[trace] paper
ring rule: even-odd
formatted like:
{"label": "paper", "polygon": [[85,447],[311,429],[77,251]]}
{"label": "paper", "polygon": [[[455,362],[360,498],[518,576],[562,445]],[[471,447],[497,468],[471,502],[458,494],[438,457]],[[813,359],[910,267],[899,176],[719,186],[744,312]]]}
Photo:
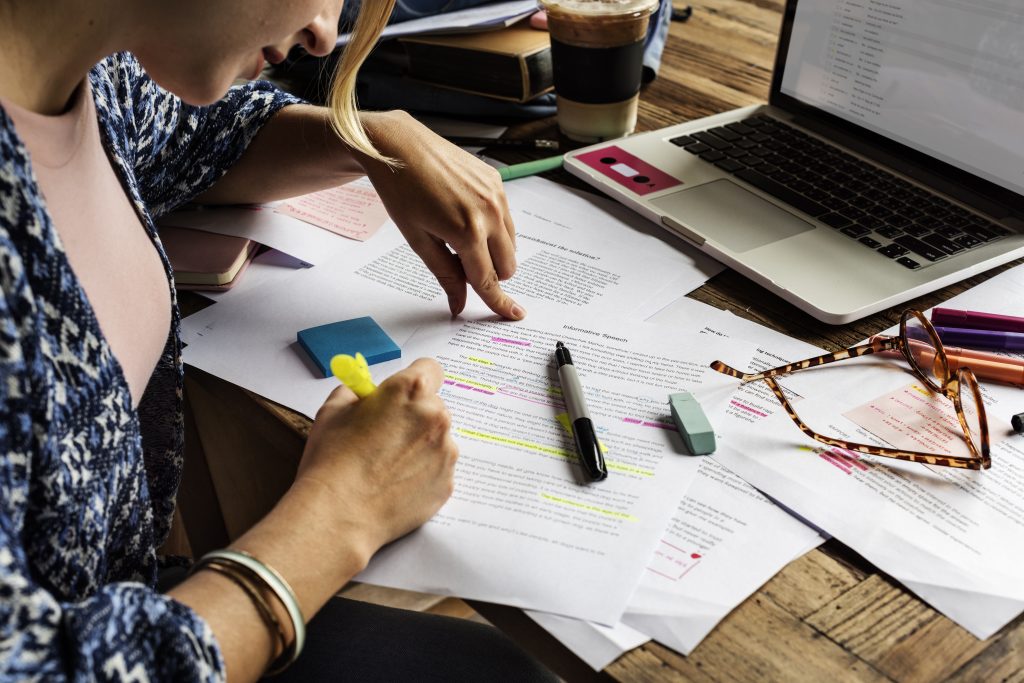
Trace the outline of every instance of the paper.
{"label": "paper", "polygon": [[276,212],[319,227],[341,236],[361,241],[367,240],[382,227],[389,217],[384,205],[369,179],[364,177],[346,184],[286,200],[275,207]]}
{"label": "paper", "polygon": [[[617,622],[680,497],[699,468],[701,459],[687,455],[668,413],[667,396],[674,386],[694,390],[713,376],[707,366],[713,353],[697,335],[666,337],[663,330],[644,325],[595,325],[593,321],[563,317],[557,309],[538,308],[534,322],[470,321],[452,332],[419,332],[408,344],[417,354],[436,357],[445,369],[446,381],[441,393],[452,414],[452,432],[460,446],[454,495],[433,520],[408,536],[379,551],[358,581],[490,601],[609,624]],[[608,479],[586,484],[570,438],[556,418],[565,409],[555,374],[553,351],[559,339],[571,349],[599,437],[607,447]],[[734,352],[750,355],[750,345],[722,342]]]}
{"label": "paper", "polygon": [[[312,417],[333,388],[331,383],[315,377],[293,351],[297,330],[366,315],[372,316],[400,346],[421,324],[450,325],[446,295],[390,221],[372,241],[365,243],[342,240],[319,229],[306,226],[348,246],[340,258],[275,281],[271,286],[240,292],[182,321],[186,362]],[[534,180],[507,186],[518,233],[518,270],[516,277],[502,285],[531,312],[533,304],[554,303],[562,307],[566,316],[581,312],[600,319],[625,309],[628,315],[639,315],[646,307],[659,308],[676,297],[678,292],[651,292],[651,283],[677,282],[682,289],[698,285],[706,276],[690,253],[667,250],[662,243],[605,212],[605,203],[577,196],[546,180]],[[463,319],[489,318],[493,315],[472,292]],[[538,195],[536,187],[545,188],[547,195]]]}
{"label": "paper", "polygon": [[[537,11],[537,0],[511,0],[511,1],[486,4],[481,6],[414,19],[387,26],[381,34],[381,39],[395,38],[407,35],[431,33],[462,32],[507,26]],[[349,44],[351,33],[340,34],[335,45],[339,47]]]}
{"label": "paper", "polygon": [[[689,654],[728,613],[787,564],[823,542],[817,532],[789,515],[711,457],[701,458],[698,475],[680,503],[623,616],[622,624],[684,654]],[[598,671],[637,643],[623,642],[617,645],[604,627],[569,619],[550,619],[532,612],[528,614]],[[684,300],[657,317],[674,320],[676,330],[704,326],[706,333],[724,339],[738,320],[744,329],[749,323],[692,300]],[[746,418],[746,412],[729,401],[703,399],[702,404],[718,433],[722,414],[729,410],[737,420]],[[766,416],[782,409],[776,400],[774,406],[763,402],[759,395],[751,391],[735,394],[734,399],[746,408],[753,405]],[[714,378],[697,394],[720,395],[725,384]],[[769,364],[768,351],[759,348],[751,364]],[[722,355],[733,353],[730,349],[718,348]]]}
{"label": "paper", "polygon": [[555,637],[581,659],[596,671],[602,670],[623,654],[650,641],[649,636],[621,623],[611,626],[604,626],[543,612],[525,611],[527,615]]}
{"label": "paper", "polygon": [[[840,451],[808,439],[785,416],[777,415],[758,421],[758,430],[732,429],[715,457],[740,476],[832,534],[979,638],[989,637],[1024,609],[1024,585],[1019,580],[1024,554],[1024,439],[1009,435],[1008,416],[1019,411],[1023,395],[1018,388],[993,384],[982,384],[993,436],[992,469],[980,472],[928,466]],[[852,415],[864,422],[865,411],[877,410],[888,395],[907,401],[914,377],[898,359],[868,357],[802,372],[800,415],[813,429],[834,437],[876,444],[879,438],[844,415]],[[1024,291],[1024,270],[1017,267],[943,304],[948,307],[1009,313],[1018,312]],[[931,442],[947,428],[934,424],[914,438]],[[892,436],[868,420],[867,425],[884,436]],[[765,330],[762,337],[769,339],[775,334]]]}
{"label": "paper", "polygon": [[221,234],[247,238],[299,259],[308,264],[317,265],[336,257],[346,249],[347,240],[339,239],[338,236],[310,224],[276,212],[273,205],[244,207],[211,207],[181,210],[163,216],[158,222],[163,225],[198,229]]}

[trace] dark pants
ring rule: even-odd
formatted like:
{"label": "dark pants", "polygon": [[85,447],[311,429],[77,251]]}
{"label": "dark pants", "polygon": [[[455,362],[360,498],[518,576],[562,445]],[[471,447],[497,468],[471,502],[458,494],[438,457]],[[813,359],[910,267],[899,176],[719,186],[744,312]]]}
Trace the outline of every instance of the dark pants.
{"label": "dark pants", "polygon": [[550,682],[559,680],[495,628],[466,620],[396,609],[335,597],[328,602],[309,624],[305,648],[297,661],[281,674],[265,679],[270,683],[323,683],[339,681],[397,681],[450,683],[487,681],[491,683],[506,681],[519,683]]}

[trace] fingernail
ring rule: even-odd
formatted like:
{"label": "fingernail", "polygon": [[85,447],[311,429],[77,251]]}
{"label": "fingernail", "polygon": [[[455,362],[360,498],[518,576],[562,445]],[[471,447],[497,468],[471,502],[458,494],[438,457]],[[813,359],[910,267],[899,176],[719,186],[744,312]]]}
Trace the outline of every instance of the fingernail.
{"label": "fingernail", "polygon": [[516,303],[512,305],[511,311],[513,318],[518,320],[525,318],[526,312],[523,307]]}

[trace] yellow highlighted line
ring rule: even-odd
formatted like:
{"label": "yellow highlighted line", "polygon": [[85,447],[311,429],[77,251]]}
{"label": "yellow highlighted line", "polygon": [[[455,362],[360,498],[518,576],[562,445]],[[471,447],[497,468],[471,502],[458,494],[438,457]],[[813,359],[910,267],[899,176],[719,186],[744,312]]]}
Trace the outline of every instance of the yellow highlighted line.
{"label": "yellow highlighted line", "polygon": [[926,389],[919,386],[915,384],[911,384],[911,388],[921,394],[927,397],[931,397],[931,392]]}
{"label": "yellow highlighted line", "polygon": [[621,512],[598,507],[590,504],[558,497],[547,493],[540,493],[541,497],[549,501],[590,512],[594,512],[602,515],[633,522],[638,521],[638,518],[625,512]]}
{"label": "yellow highlighted line", "polygon": [[455,375],[446,374],[443,376],[447,379],[457,382],[491,391],[497,391],[498,387],[495,385],[486,384]]}
{"label": "yellow highlighted line", "polygon": [[569,459],[576,459],[576,455],[564,450],[509,437],[500,436],[463,428],[456,428],[456,433],[472,438],[508,445],[517,446],[540,452],[558,457]]}
{"label": "yellow highlighted line", "polygon": [[606,461],[606,467],[611,470],[634,474],[641,476],[648,477],[654,476],[654,472],[633,466],[612,461]]}
{"label": "yellow highlighted line", "polygon": [[[561,449],[514,438],[491,434],[464,428],[456,428],[455,432],[460,435],[485,441],[524,448],[553,456],[570,460],[578,460],[578,454]],[[654,472],[630,465],[608,460],[605,465],[611,470],[648,477],[654,476]]]}
{"label": "yellow highlighted line", "polygon": [[479,357],[469,356],[467,359],[472,362],[478,363],[484,365],[491,366],[495,364],[493,362]]}

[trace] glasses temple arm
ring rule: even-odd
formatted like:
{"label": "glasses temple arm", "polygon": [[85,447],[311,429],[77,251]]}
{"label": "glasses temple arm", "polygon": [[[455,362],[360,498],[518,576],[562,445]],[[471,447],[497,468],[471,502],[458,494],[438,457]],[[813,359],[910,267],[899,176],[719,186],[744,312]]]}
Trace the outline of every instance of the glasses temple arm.
{"label": "glasses temple arm", "polygon": [[759,373],[743,373],[719,361],[715,361],[711,364],[711,368],[724,374],[738,378],[745,382],[773,377],[850,358],[899,349],[899,337],[885,337],[875,336],[867,343],[846,349],[835,353],[827,354],[766,370]]}

